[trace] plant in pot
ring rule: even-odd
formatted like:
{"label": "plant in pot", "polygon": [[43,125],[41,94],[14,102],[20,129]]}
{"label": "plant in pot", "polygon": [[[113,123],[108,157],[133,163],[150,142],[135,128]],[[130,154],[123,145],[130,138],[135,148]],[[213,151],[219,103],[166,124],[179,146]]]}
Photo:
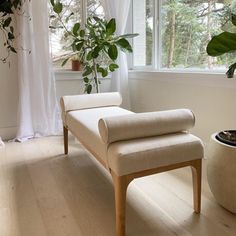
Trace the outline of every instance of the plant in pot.
{"label": "plant in pot", "polygon": [[[97,17],[90,17],[88,18],[84,27],[81,27],[80,22],[76,22],[69,30],[64,21],[62,21],[61,15],[63,14],[63,4],[59,1],[50,0],[53,10],[55,14],[51,17],[57,18],[59,23],[61,24],[57,26],[64,28],[66,37],[72,42],[71,45],[73,52],[78,53],[83,62],[83,79],[85,86],[85,93],[91,93],[94,87],[98,93],[100,90],[99,85],[101,82],[99,78],[102,77],[104,78],[108,76],[109,72],[113,72],[120,67],[116,63],[117,56],[118,58],[119,49],[125,52],[132,52],[132,48],[127,38],[133,38],[139,34],[134,34],[116,35],[116,22],[114,18],[113,18],[108,21],[104,19]],[[75,14],[72,11],[68,16],[67,22],[71,16]]]}
{"label": "plant in pot", "polygon": [[74,71],[80,71],[82,68],[83,63],[81,57],[78,53],[74,54],[75,53],[71,54],[70,54],[66,56],[66,59],[65,57],[61,64],[62,67],[66,65],[69,61],[71,64],[71,70]]}
{"label": "plant in pot", "polygon": [[81,59],[79,55],[77,54],[75,55],[71,58],[72,71],[80,71],[82,67],[82,63],[83,64]]}
{"label": "plant in pot", "polygon": [[[214,196],[218,203],[231,212],[236,214],[236,201],[235,203],[236,195],[235,187],[236,185],[236,144],[236,130],[226,130],[212,135],[210,141],[208,145],[207,162],[207,176],[209,185],[212,192]],[[236,51],[236,33],[234,33],[236,24],[236,16],[235,12],[236,0],[231,5],[230,9],[230,13],[229,22],[232,28],[234,28],[231,32],[225,31],[217,35],[213,36],[207,46],[207,51],[208,55],[216,57],[226,54],[231,53]],[[229,66],[229,68],[226,73],[228,78],[233,78],[236,67],[236,61]]]}
{"label": "plant in pot", "polygon": [[[224,24],[225,26],[227,22],[228,24],[228,28],[229,28],[231,32],[227,31],[226,30],[219,34],[212,37],[212,38],[209,42],[206,50],[208,55],[210,56],[217,57],[225,54],[232,53],[236,52],[236,33],[235,33],[231,31],[236,31],[236,1],[233,1],[229,9],[228,17],[227,15],[228,21]],[[234,130],[226,130],[228,131],[223,131],[217,134],[216,137],[217,140],[226,144],[236,146],[236,131]],[[236,61],[229,66],[229,67],[226,73],[227,77],[229,78],[233,78],[236,67]]]}

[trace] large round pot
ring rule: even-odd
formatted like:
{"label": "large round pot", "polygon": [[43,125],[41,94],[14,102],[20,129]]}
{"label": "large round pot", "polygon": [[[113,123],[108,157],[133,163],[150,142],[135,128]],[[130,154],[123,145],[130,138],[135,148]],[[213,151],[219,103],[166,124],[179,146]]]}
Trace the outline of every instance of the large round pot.
{"label": "large round pot", "polygon": [[207,170],[207,175],[210,188],[214,196],[219,204],[233,213],[236,213],[236,148],[235,146],[224,143],[216,138],[216,134],[212,134],[211,138],[208,151]]}

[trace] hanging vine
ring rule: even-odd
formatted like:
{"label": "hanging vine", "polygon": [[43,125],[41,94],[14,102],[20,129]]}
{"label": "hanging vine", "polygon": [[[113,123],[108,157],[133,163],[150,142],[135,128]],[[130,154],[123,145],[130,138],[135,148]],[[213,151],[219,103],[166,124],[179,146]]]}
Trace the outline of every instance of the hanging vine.
{"label": "hanging vine", "polygon": [[5,54],[2,50],[1,52],[0,59],[3,63],[6,63],[11,53],[17,53],[17,49],[15,45],[15,41],[16,37],[14,25],[14,19],[15,13],[19,13],[21,11],[22,7],[22,6],[26,0],[4,0],[0,2],[0,35],[3,42],[3,48],[7,49]]}

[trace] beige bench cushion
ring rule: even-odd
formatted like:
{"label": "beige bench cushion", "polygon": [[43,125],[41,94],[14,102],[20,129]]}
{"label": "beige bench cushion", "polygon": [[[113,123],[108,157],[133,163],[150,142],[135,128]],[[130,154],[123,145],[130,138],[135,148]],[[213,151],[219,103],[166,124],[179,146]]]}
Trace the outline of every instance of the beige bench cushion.
{"label": "beige bench cushion", "polygon": [[108,152],[108,165],[117,175],[121,176],[127,174],[150,169],[182,162],[203,158],[203,147],[202,143],[200,139],[190,134],[186,133],[178,133],[176,134],[172,134],[153,137],[136,139],[116,142],[109,145]]}
{"label": "beige bench cushion", "polygon": [[145,170],[181,162],[203,158],[203,147],[199,138],[185,132],[151,137],[131,139],[132,140],[121,141],[115,142],[107,145],[103,142],[98,129],[98,122],[101,118],[115,116],[133,114],[132,112],[118,107],[113,106],[111,107],[103,107],[73,111],[67,112],[66,117],[67,125],[69,129],[81,142],[85,144],[88,149],[101,159],[119,176]]}
{"label": "beige bench cushion", "polygon": [[68,112],[66,116],[67,125],[70,131],[83,143],[94,152],[103,160],[106,162],[106,158],[107,152],[106,146],[102,140],[99,133],[98,128],[98,121],[103,117],[118,116],[123,115],[132,114],[132,112],[118,107],[113,106],[111,107],[103,107],[88,109],[72,111]]}

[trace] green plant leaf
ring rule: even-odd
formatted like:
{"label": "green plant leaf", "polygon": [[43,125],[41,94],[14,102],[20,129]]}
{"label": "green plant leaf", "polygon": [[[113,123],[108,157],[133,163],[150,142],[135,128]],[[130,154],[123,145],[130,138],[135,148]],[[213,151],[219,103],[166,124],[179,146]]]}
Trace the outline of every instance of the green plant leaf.
{"label": "green plant leaf", "polygon": [[99,53],[101,49],[101,47],[100,46],[96,46],[93,51],[92,53],[92,57],[96,59],[99,55]]}
{"label": "green plant leaf", "polygon": [[108,50],[108,54],[110,58],[110,59],[115,60],[116,60],[118,55],[118,51],[116,45],[113,44],[112,46],[111,44]]}
{"label": "green plant leaf", "polygon": [[17,53],[17,52],[14,47],[10,46],[10,50],[15,53]]}
{"label": "green plant leaf", "polygon": [[54,0],[50,0],[52,6],[56,5],[55,4],[55,1]]}
{"label": "green plant leaf", "polygon": [[113,18],[107,23],[106,28],[106,32],[108,36],[112,35],[116,30],[116,22],[114,18]]}
{"label": "green plant leaf", "polygon": [[86,90],[87,94],[90,94],[92,90],[92,86],[93,85],[89,84],[86,86]]}
{"label": "green plant leaf", "polygon": [[235,63],[231,65],[230,64],[228,71],[226,72],[227,78],[233,78],[234,77],[234,73],[236,68],[236,63]]}
{"label": "green plant leaf", "polygon": [[92,72],[92,70],[88,65],[85,69],[84,74],[83,72],[82,76],[85,77],[91,74]]}
{"label": "green plant leaf", "polygon": [[82,39],[85,35],[85,30],[81,29],[83,30],[80,30],[80,37],[82,37]]}
{"label": "green plant leaf", "polygon": [[84,42],[79,42],[81,43],[76,44],[76,46],[75,46],[77,51],[80,51],[82,48],[84,44]]}
{"label": "green plant leaf", "polygon": [[57,17],[54,15],[50,15],[50,19],[53,19]]}
{"label": "green plant leaf", "polygon": [[58,1],[59,2],[57,2],[53,5],[53,9],[55,13],[60,14],[62,12],[63,8],[63,7],[62,3]]}
{"label": "green plant leaf", "polygon": [[86,84],[87,83],[89,82],[89,78],[88,77],[84,77],[83,80]]}
{"label": "green plant leaf", "polygon": [[101,74],[102,74],[102,77],[106,77],[108,74],[108,70],[104,69],[103,70]]}
{"label": "green plant leaf", "polygon": [[132,48],[129,42],[124,38],[119,39],[116,43],[116,45],[118,45],[121,49],[125,51],[132,52]]}
{"label": "green plant leaf", "polygon": [[129,38],[133,38],[138,36],[140,34],[136,33],[134,34],[127,34],[121,35],[118,37]]}
{"label": "green plant leaf", "polygon": [[112,72],[119,68],[120,67],[116,64],[113,63],[109,65],[109,70]]}
{"label": "green plant leaf", "polygon": [[68,58],[64,60],[61,65],[62,67],[68,62],[69,58]]}
{"label": "green plant leaf", "polygon": [[208,55],[213,56],[219,56],[225,53],[234,51],[235,49],[236,51],[236,34],[234,33],[224,32],[216,36],[213,36],[213,37],[210,41],[207,46],[207,51]]}
{"label": "green plant leaf", "polygon": [[231,21],[235,27],[236,25],[236,15],[232,14],[231,17]]}
{"label": "green plant leaf", "polygon": [[102,73],[104,69],[101,67],[100,68],[98,64],[97,67],[97,72]]}
{"label": "green plant leaf", "polygon": [[75,23],[73,27],[72,31],[75,36],[78,36],[78,31],[80,28],[80,23]]}
{"label": "green plant leaf", "polygon": [[49,29],[57,29],[57,27],[53,26],[52,27],[50,24]]}
{"label": "green plant leaf", "polygon": [[99,17],[93,16],[93,18],[96,22],[100,22],[101,20]]}
{"label": "green plant leaf", "polygon": [[69,16],[66,17],[65,21],[67,24],[71,16],[73,16],[74,14],[72,11],[69,15]]}
{"label": "green plant leaf", "polygon": [[8,27],[10,24],[12,20],[11,16],[10,18],[9,16],[3,23],[3,28]]}
{"label": "green plant leaf", "polygon": [[8,39],[11,40],[15,39],[15,36],[10,32],[8,32]]}
{"label": "green plant leaf", "polygon": [[92,60],[93,56],[92,55],[93,51],[91,51],[93,50],[89,51],[86,57],[87,62],[88,61]]}

